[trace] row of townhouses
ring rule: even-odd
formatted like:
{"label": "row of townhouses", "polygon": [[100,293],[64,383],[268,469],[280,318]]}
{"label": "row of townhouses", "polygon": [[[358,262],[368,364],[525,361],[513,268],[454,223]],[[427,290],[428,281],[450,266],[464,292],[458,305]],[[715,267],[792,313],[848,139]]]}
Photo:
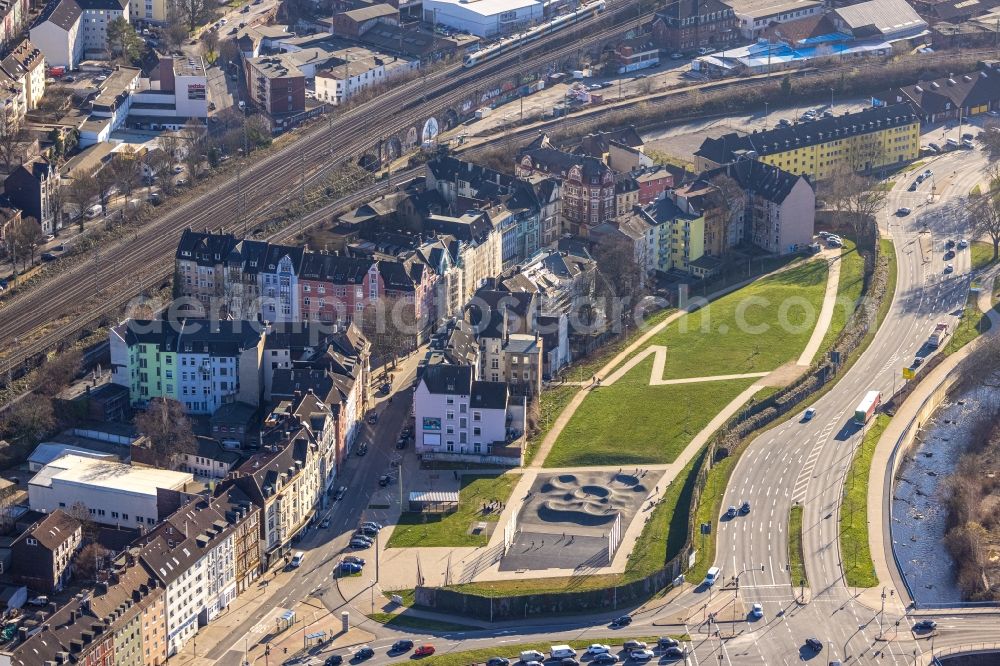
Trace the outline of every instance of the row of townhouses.
{"label": "row of townhouses", "polygon": [[[46,608],[37,622],[27,619],[20,624],[18,635],[0,651],[0,664],[32,665],[50,663],[160,665],[183,648],[201,628],[216,618],[266,570],[287,560],[292,545],[327,500],[342,455],[340,422],[354,416],[333,408],[311,387],[324,385],[303,380],[304,390],[288,377],[276,378],[277,406],[269,415],[260,437],[260,448],[207,485],[190,473],[142,465],[134,453],[130,464],[112,457],[68,452],[41,466],[29,482],[29,508],[41,518],[22,532],[12,544],[12,567],[5,575],[15,584],[46,594],[60,590],[73,574],[74,557],[83,544],[95,539],[104,544],[103,532],[120,541],[123,534],[130,539],[97,564],[97,588],[76,596],[66,606]],[[93,524],[97,536],[83,537],[82,519]]]}

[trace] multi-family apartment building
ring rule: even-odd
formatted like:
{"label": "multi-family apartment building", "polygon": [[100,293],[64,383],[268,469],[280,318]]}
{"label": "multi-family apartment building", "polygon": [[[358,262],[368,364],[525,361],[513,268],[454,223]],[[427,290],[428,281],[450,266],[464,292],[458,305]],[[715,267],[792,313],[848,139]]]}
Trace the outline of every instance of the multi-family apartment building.
{"label": "multi-family apartment building", "polygon": [[746,158],[759,160],[795,175],[807,176],[812,181],[822,180],[842,171],[870,172],[884,167],[901,165],[918,158],[920,149],[920,113],[909,101],[845,114],[744,135],[731,133],[718,138],[705,139],[695,154],[697,170],[705,171]]}
{"label": "multi-family apartment building", "polygon": [[291,539],[307,525],[320,498],[321,492],[318,447],[309,429],[295,423],[293,417],[281,415],[282,421],[274,424],[274,443],[265,442],[268,449],[251,457],[234,471],[230,481],[261,509],[260,522],[261,563],[265,570],[289,552]]}
{"label": "multi-family apartment building", "polygon": [[[252,524],[256,509],[249,498],[220,489],[214,497],[176,494],[166,496],[162,502],[175,502],[179,507],[154,528],[140,538],[139,560],[148,573],[163,585],[165,593],[165,622],[168,657],[175,654],[197,633],[199,627],[211,621],[228,607],[236,597],[240,588],[237,564],[237,551],[247,547],[245,529],[241,545],[237,546],[237,527],[242,523]],[[243,571],[243,588],[247,585],[247,573]]]}
{"label": "multi-family apartment building", "polygon": [[27,0],[6,0],[0,4],[0,49],[6,50],[17,41],[23,30],[28,19],[31,3]]}
{"label": "multi-family apartment building", "polygon": [[534,294],[527,292],[512,292],[483,287],[477,291],[467,308],[467,317],[480,349],[478,370],[475,378],[493,382],[507,382],[512,394],[533,400],[540,394],[544,362],[544,343],[537,331],[537,304]]}
{"label": "multi-family apartment building", "polygon": [[179,402],[192,414],[211,414],[224,404],[237,401],[259,406],[263,387],[261,366],[264,342],[262,327],[252,322],[232,320],[182,319],[178,320],[129,320],[112,329],[109,335],[112,361],[113,382],[129,389],[131,405],[144,406],[153,398],[169,398]]}
{"label": "multi-family apartment building", "polygon": [[20,89],[19,96],[23,96],[23,107],[25,112],[35,109],[45,90],[46,80],[46,66],[44,53],[27,38],[23,38],[2,60],[2,70],[18,83]]}
{"label": "multi-family apartment building", "polygon": [[546,135],[542,135],[518,152],[515,173],[520,178],[529,179],[535,176],[554,177],[560,181],[562,226],[563,232],[585,236],[589,228],[611,220],[616,216],[615,199],[615,179],[613,171],[600,159],[586,155],[577,155],[554,148]]}
{"label": "multi-family apartment building", "polygon": [[52,0],[46,7],[30,29],[30,40],[41,50],[49,66],[76,67],[88,52],[99,55],[108,53],[107,28],[112,21],[118,18],[129,20],[129,3],[118,0]]}
{"label": "multi-family apartment building", "polygon": [[487,214],[481,211],[474,211],[457,216],[431,215],[424,222],[425,231],[451,236],[450,250],[455,260],[456,267],[460,272],[458,301],[465,304],[478,288],[501,273],[502,267],[502,249],[500,237]]}
{"label": "multi-family apartment building", "polygon": [[512,396],[507,383],[475,380],[473,366],[440,364],[424,368],[414,393],[414,411],[416,423],[416,450],[424,459],[477,462],[516,466],[523,462],[523,437],[525,430],[525,398]]}
{"label": "multi-family apartment building", "polygon": [[62,227],[62,221],[56,218],[55,201],[61,186],[60,173],[57,165],[43,158],[39,158],[16,166],[4,181],[4,192],[8,200],[22,211],[23,215],[35,218],[46,234],[52,233]]}
{"label": "multi-family apartment building", "polygon": [[738,19],[732,7],[722,0],[680,0],[668,4],[656,13],[653,22],[653,35],[659,47],[668,52],[690,53],[700,48],[711,49],[718,49],[733,45],[740,37]]}
{"label": "multi-family apartment building", "polygon": [[11,545],[11,563],[8,573],[13,581],[39,593],[48,594],[61,590],[72,574],[72,559],[82,541],[82,527],[81,522],[64,511],[57,509],[19,535]]}

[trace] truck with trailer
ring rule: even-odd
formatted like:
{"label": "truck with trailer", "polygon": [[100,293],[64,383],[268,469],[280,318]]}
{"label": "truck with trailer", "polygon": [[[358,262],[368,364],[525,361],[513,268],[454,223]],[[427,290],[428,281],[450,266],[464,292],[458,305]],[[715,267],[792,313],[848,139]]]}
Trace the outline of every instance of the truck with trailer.
{"label": "truck with trailer", "polygon": [[881,393],[876,390],[867,392],[864,398],[855,410],[854,422],[860,425],[864,425],[874,416],[881,404]]}
{"label": "truck with trailer", "polygon": [[949,333],[949,325],[945,322],[938,322],[932,332],[928,340],[928,344],[935,349],[939,347]]}

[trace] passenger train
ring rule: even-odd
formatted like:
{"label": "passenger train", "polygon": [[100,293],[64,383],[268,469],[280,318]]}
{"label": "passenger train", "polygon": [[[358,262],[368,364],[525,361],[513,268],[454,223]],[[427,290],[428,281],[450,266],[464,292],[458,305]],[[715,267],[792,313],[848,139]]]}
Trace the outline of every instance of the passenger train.
{"label": "passenger train", "polygon": [[602,12],[606,5],[606,0],[597,0],[581,7],[575,11],[558,16],[552,20],[521,33],[503,39],[498,43],[465,56],[463,63],[465,68],[469,68],[498,56],[530,42],[560,30],[590,16]]}

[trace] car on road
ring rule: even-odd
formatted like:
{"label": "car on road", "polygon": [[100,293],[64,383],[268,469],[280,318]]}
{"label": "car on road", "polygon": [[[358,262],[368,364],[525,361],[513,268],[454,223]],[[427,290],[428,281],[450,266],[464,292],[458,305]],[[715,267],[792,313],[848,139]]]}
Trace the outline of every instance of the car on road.
{"label": "car on road", "polygon": [[602,653],[594,656],[590,663],[604,665],[613,664],[617,663],[620,659],[617,655],[609,653]]}
{"label": "car on road", "polygon": [[655,655],[653,651],[648,649],[644,649],[640,650],[636,650],[629,653],[629,658],[634,661],[648,661],[654,658]]}
{"label": "car on road", "polygon": [[639,74],[634,77],[635,80],[639,80],[647,78],[648,75],[643,73],[644,74]]}
{"label": "car on road", "polygon": [[922,356],[917,355],[919,356],[915,356],[913,362],[911,366],[912,368],[916,368],[920,366],[924,362],[925,358],[926,357]]}
{"label": "car on road", "polygon": [[913,630],[916,631],[923,631],[923,632],[935,630],[937,625],[935,620],[925,619],[917,622],[913,625]]}
{"label": "car on road", "polygon": [[377,531],[382,529],[384,526],[378,522],[370,521],[365,521],[361,523],[362,527],[373,529]]}
{"label": "car on road", "polygon": [[615,82],[611,81],[605,81],[600,84],[600,88],[608,88],[613,86]]}
{"label": "car on road", "polygon": [[358,549],[366,549],[372,546],[373,542],[364,538],[355,536],[349,543],[350,547]]}
{"label": "car on road", "polygon": [[962,134],[961,139],[971,141],[975,138],[973,134],[967,132]]}
{"label": "car on road", "polygon": [[810,421],[815,415],[816,409],[812,407],[808,407],[805,411],[802,418],[803,421]]}
{"label": "car on road", "polygon": [[675,659],[682,658],[686,656],[685,650],[679,646],[670,646],[664,651],[663,656],[670,659]]}
{"label": "car on road", "polygon": [[401,437],[397,440],[396,444],[396,448],[401,450],[405,448],[407,443],[407,438],[403,437]]}
{"label": "car on road", "polygon": [[325,529],[329,528],[331,522],[329,518],[324,518],[320,523],[320,527],[321,529]]}
{"label": "car on road", "polygon": [[679,60],[684,58],[683,54],[678,52],[674,52],[670,54],[670,59],[675,60]]}
{"label": "car on road", "polygon": [[588,89],[592,91],[596,91],[601,89],[602,88],[601,84],[596,83],[588,86]]}
{"label": "car on road", "polygon": [[412,649],[414,644],[412,640],[404,639],[394,642],[390,648],[390,653],[398,653],[408,651]]}
{"label": "car on road", "polygon": [[710,47],[702,47],[698,49],[698,54],[702,56],[710,54],[714,52],[714,49]]}
{"label": "car on road", "polygon": [[734,518],[738,515],[738,511],[736,506],[732,505],[728,507],[728,508],[725,514],[725,517],[730,519]]}
{"label": "car on road", "polygon": [[373,412],[368,415],[367,420],[368,425],[375,425],[378,420],[378,412]]}
{"label": "car on road", "polygon": [[356,450],[356,455],[361,456],[365,456],[368,451],[368,447],[367,443],[361,443]]}
{"label": "car on road", "polygon": [[751,615],[755,618],[759,619],[763,617],[764,613],[762,605],[759,603],[753,603],[751,610]]}
{"label": "car on road", "polygon": [[657,642],[657,645],[661,648],[666,648],[678,646],[680,644],[678,640],[671,637],[660,637]]}
{"label": "car on road", "polygon": [[47,243],[52,241],[55,239],[55,235],[49,234],[44,236],[43,241]]}
{"label": "car on road", "polygon": [[391,391],[391,384],[389,383],[384,383],[381,387],[381,389],[382,393],[388,395]]}
{"label": "car on road", "polygon": [[520,653],[520,661],[525,663],[536,662],[541,662],[545,660],[545,655],[537,650],[525,650]]}
{"label": "car on road", "polygon": [[637,650],[645,650],[648,646],[644,641],[634,640],[628,640],[623,643],[623,649],[627,652],[631,652]]}
{"label": "car on road", "polygon": [[84,216],[88,219],[92,219],[95,218],[103,212],[103,207],[99,204],[95,204],[86,209]]}
{"label": "car on road", "polygon": [[947,239],[945,243],[945,247],[946,249],[950,249],[955,247],[956,243],[953,239]]}
{"label": "car on road", "polygon": [[950,263],[945,266],[944,273],[949,274],[953,272],[954,272],[954,265]]}
{"label": "car on road", "polygon": [[338,501],[342,499],[346,495],[347,489],[345,486],[340,486],[335,492],[333,496],[333,501]]}
{"label": "car on road", "polygon": [[565,657],[560,659],[558,663],[562,666],[580,666],[580,662],[576,658],[572,657]]}
{"label": "car on road", "polygon": [[899,207],[896,212],[897,216],[906,216],[911,214],[911,209],[907,207]]}
{"label": "car on road", "polygon": [[296,551],[291,559],[290,564],[290,568],[296,568],[300,566],[303,562],[305,557],[305,553],[301,551]]}
{"label": "car on road", "polygon": [[363,646],[354,653],[352,660],[355,661],[363,661],[372,658],[375,654],[373,649],[367,646]]}
{"label": "car on road", "polygon": [[378,535],[378,530],[373,528],[369,526],[362,525],[357,528],[356,534],[370,539]]}
{"label": "car on road", "polygon": [[814,637],[810,637],[805,640],[805,645],[811,649],[817,652],[822,651],[823,647],[823,643],[818,639]]}
{"label": "car on road", "polygon": [[944,255],[944,259],[946,260],[950,260],[954,258],[955,256],[955,251],[953,250],[947,250]]}
{"label": "car on road", "polygon": [[340,655],[330,655],[324,662],[324,666],[340,666],[343,662],[343,657]]}
{"label": "car on road", "polygon": [[629,615],[624,615],[616,618],[611,621],[611,626],[616,627],[621,627],[630,625],[632,621],[632,617]]}
{"label": "car on road", "polygon": [[486,666],[510,666],[510,660],[506,658],[502,657],[492,657],[486,661]]}
{"label": "car on road", "polygon": [[751,506],[749,501],[743,501],[739,509],[739,513],[743,515],[749,514],[751,510]]}
{"label": "car on road", "polygon": [[917,180],[916,180],[908,187],[908,191],[916,191],[921,181]]}
{"label": "car on road", "polygon": [[365,559],[352,555],[347,555],[342,558],[342,561],[354,563],[363,566],[365,565]]}
{"label": "car on road", "polygon": [[791,123],[788,119],[784,118],[780,118],[778,122],[778,126],[781,127],[787,127],[791,125]]}
{"label": "car on road", "polygon": [[602,644],[597,643],[589,645],[586,650],[586,654],[593,655],[609,653],[611,649],[610,646]]}
{"label": "car on road", "polygon": [[388,474],[383,474],[379,479],[377,484],[381,487],[385,487],[391,484],[393,478]]}
{"label": "car on road", "polygon": [[931,152],[937,153],[941,152],[941,146],[938,144],[934,142],[930,142],[928,145],[928,150],[929,148]]}
{"label": "car on road", "polygon": [[364,568],[360,565],[352,562],[348,562],[341,562],[338,568],[338,572],[342,575],[349,575],[361,573]]}
{"label": "car on road", "polygon": [[959,249],[963,249],[967,247],[968,247],[968,241],[965,239],[961,239],[957,242],[957,246]]}
{"label": "car on road", "polygon": [[46,262],[50,262],[55,260],[58,258],[57,255],[50,252],[45,252],[40,255],[41,261]]}

